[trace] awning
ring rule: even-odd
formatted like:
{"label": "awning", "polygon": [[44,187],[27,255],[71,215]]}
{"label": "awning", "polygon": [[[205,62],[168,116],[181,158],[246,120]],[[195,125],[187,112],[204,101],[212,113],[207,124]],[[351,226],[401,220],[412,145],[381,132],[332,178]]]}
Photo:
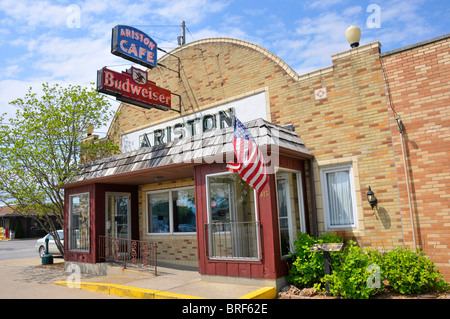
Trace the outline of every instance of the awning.
{"label": "awning", "polygon": [[[226,159],[233,159],[233,127],[221,129],[207,132],[161,145],[145,148],[82,164],[74,175],[65,181],[64,188],[86,184],[107,182],[139,185],[146,180],[145,176],[160,174],[169,174],[179,178],[193,176],[193,166],[208,163],[226,163]],[[312,156],[296,133],[288,128],[279,126],[262,119],[258,119],[244,124],[250,132],[260,148],[264,150],[269,149],[271,153],[285,154],[302,158],[311,158]]]}

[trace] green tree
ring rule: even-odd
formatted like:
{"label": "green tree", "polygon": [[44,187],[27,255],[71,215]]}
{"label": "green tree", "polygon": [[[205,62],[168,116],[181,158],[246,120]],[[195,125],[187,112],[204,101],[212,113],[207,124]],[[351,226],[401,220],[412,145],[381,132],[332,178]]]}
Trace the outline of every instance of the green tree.
{"label": "green tree", "polygon": [[118,149],[113,143],[105,141],[97,143],[83,143],[83,139],[89,126],[99,127],[105,125],[112,115],[108,101],[93,88],[84,88],[80,86],[73,86],[63,87],[57,84],[52,86],[43,83],[42,96],[38,97],[37,93],[33,93],[31,87],[25,96],[9,103],[17,108],[16,115],[5,124],[5,113],[0,118],[0,186],[1,193],[0,200],[15,211],[35,218],[48,233],[52,233],[55,237],[58,248],[63,254],[63,248],[56,231],[64,226],[64,193],[60,186],[64,184],[64,180],[72,175],[80,163],[82,154],[89,154],[91,158],[94,152],[98,158],[116,153]]}

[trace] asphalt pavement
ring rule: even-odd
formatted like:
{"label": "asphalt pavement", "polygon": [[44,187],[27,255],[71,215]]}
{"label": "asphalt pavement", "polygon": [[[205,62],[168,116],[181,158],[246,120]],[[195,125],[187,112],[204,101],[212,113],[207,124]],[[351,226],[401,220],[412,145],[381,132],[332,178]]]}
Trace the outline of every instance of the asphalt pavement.
{"label": "asphalt pavement", "polygon": [[38,238],[31,239],[24,239],[10,240],[4,241],[6,240],[0,240],[0,260],[16,259],[19,258],[33,257],[37,256],[35,249],[35,245]]}

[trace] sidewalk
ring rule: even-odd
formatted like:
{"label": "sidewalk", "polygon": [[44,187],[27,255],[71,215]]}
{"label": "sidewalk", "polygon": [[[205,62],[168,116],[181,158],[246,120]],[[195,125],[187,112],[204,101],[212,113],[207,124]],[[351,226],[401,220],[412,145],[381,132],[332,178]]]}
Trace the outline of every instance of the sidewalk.
{"label": "sidewalk", "polygon": [[118,267],[110,267],[107,276],[97,276],[81,280],[80,284],[74,281],[59,281],[54,283],[61,285],[74,285],[78,288],[130,298],[147,299],[196,299],[200,298],[213,299],[272,299],[276,298],[276,291],[275,287],[266,287],[219,283],[202,280],[198,271],[185,270],[163,267],[158,267],[158,275],[156,276],[150,273],[133,269],[125,269]]}

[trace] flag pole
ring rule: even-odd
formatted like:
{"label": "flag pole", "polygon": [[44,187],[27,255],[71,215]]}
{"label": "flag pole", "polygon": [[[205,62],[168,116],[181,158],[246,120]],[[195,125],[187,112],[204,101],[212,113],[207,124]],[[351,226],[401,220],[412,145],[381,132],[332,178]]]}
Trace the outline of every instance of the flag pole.
{"label": "flag pole", "polygon": [[232,121],[232,126],[234,129],[235,125],[235,118],[236,118],[233,112],[233,108],[230,108],[225,111],[227,112],[231,115]]}

